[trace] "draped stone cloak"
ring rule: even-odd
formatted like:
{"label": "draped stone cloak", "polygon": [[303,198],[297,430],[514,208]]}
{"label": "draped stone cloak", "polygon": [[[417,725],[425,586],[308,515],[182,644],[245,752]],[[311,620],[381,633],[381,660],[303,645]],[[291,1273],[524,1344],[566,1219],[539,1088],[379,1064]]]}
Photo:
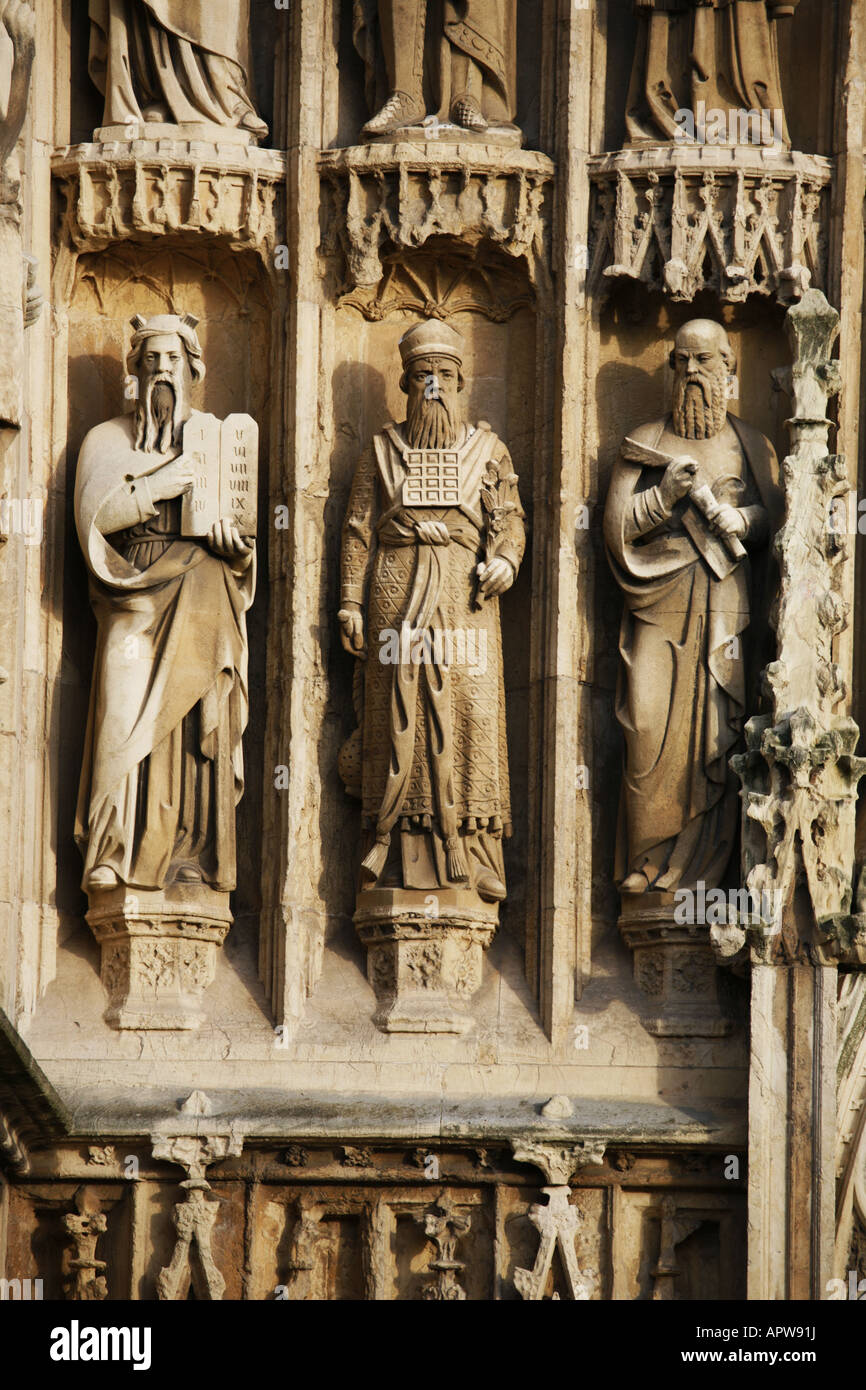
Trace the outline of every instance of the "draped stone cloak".
{"label": "draped stone cloak", "polygon": [[242,114],[254,110],[250,97],[249,0],[89,0],[90,34],[89,72],[93,81],[106,98],[105,123],[110,125],[143,120],[140,103],[165,101],[175,123],[208,121],[224,125],[237,125]]}
{"label": "draped stone cloak", "polygon": [[102,423],[87,434],[79,457],[75,494],[76,527],[90,574],[90,593],[98,631],[75,834],[85,859],[84,883],[96,864],[110,864],[124,884],[149,889],[163,888],[173,864],[195,862],[212,888],[228,891],[236,886],[235,807],[243,791],[242,734],[248,720],[246,610],[252,602],[255,584],[255,557],[244,573],[236,572],[201,540],[179,537],[180,499],[152,502],[147,476],[171,457],[134,450],[132,415]]}
{"label": "draped stone cloak", "polygon": [[[491,123],[507,123],[513,120],[516,108],[516,0],[428,0],[426,5],[420,0],[418,6],[422,19],[426,7],[428,31],[424,69],[433,78],[424,94],[443,121],[448,119],[452,99],[461,94],[453,88],[451,77],[451,53],[463,54],[474,61],[481,75],[480,105],[485,116]],[[389,94],[383,63],[378,20],[379,0],[354,0],[353,35],[355,46],[365,63],[367,101],[371,112],[376,111]]]}
{"label": "draped stone cloak", "polygon": [[782,100],[776,22],[778,15],[792,13],[798,0],[712,0],[696,4],[696,0],[654,0],[650,9],[641,8],[626,116],[628,140],[633,143],[683,138],[674,118],[678,109],[697,111],[698,101],[704,101],[707,110],[782,111],[783,143],[790,145]]}
{"label": "draped stone cloak", "polygon": [[[717,887],[725,873],[736,837],[737,793],[727,762],[741,736],[746,709],[746,628],[766,606],[764,565],[754,566],[760,580],[753,584],[749,557],[742,559],[724,580],[716,577],[681,524],[683,501],[666,520],[657,485],[664,471],[619,459],[615,465],[605,511],[605,541],[612,570],[625,599],[620,638],[621,661],[616,710],[626,743],[616,858],[616,881],[642,869],[655,891],[671,891],[703,881],[707,888]],[[744,454],[742,505],[763,506],[771,533],[782,523],[782,503],[776,455],[766,437],[732,415],[728,416]],[[639,442],[657,448],[668,420],[632,432]]]}
{"label": "draped stone cloak", "polygon": [[[498,554],[518,568],[525,544],[522,510],[509,452],[483,421],[474,429],[463,429],[457,441],[461,482],[461,506],[431,509],[402,507],[406,442],[400,427],[390,423],[358,464],[343,530],[342,599],[365,606],[367,641],[361,721],[361,795],[368,842],[375,841],[365,864],[368,880],[391,881],[382,875],[389,852],[400,861],[393,873],[398,887],[425,889],[472,881],[477,868],[491,869],[504,881],[501,839],[511,831],[511,814],[505,719],[505,699],[498,597],[477,601],[476,565]],[[384,659],[404,626],[430,635],[426,661],[393,661]],[[445,522],[450,540],[445,546],[426,543],[418,537],[417,524],[428,519]],[[434,636],[448,630],[465,643],[464,660],[439,648]],[[481,492],[492,480],[503,508],[494,516],[485,507]]]}

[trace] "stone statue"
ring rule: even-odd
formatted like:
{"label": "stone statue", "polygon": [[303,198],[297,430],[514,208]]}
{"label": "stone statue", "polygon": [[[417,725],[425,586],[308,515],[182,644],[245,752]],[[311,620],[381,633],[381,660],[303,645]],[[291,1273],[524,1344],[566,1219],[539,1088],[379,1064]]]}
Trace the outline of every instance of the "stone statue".
{"label": "stone statue", "polygon": [[[715,143],[790,144],[782,101],[776,23],[793,15],[800,0],[635,0],[639,29],[626,112],[627,137],[630,143],[693,139]],[[766,114],[760,123],[748,123],[736,113],[753,111]]]}
{"label": "stone statue", "polygon": [[341,753],[341,771],[349,789],[361,796],[365,839],[357,908],[390,920],[392,929],[414,913],[436,933],[448,920],[468,929],[481,920],[491,937],[498,903],[506,897],[502,842],[511,825],[499,596],[512,586],[525,546],[523,514],[509,451],[486,422],[469,425],[460,421],[463,344],[460,334],[439,320],[413,326],[401,339],[402,387],[408,396],[406,421],[387,424],[357,466],[343,529],[341,626],[343,646],[359,660],[359,729]]}
{"label": "stone statue", "polygon": [[136,315],[127,369],[139,378],[136,410],[97,426],[86,435],[79,458],[75,494],[76,526],[88,568],[98,635],[75,834],[85,860],[83,886],[91,897],[121,885],[140,890],[165,890],[168,884],[206,885],[223,894],[236,887],[235,808],[243,789],[242,734],[247,722],[247,645],[245,613],[254,598],[254,546],[228,517],[213,523],[205,537],[192,535],[182,522],[183,499],[197,478],[193,458],[182,450],[184,426],[214,419],[192,409],[191,388],[205,373],[193,316],[162,315],[146,320]]}
{"label": "stone statue", "polygon": [[23,392],[24,330],[34,322],[41,310],[41,294],[35,285],[35,261],[24,254],[21,227],[22,210],[20,169],[17,154],[17,144],[25,121],[35,49],[35,13],[28,0],[8,0],[0,9],[0,324],[0,433],[8,429],[19,430],[23,417]]}
{"label": "stone statue", "polygon": [[620,638],[621,669],[616,711],[626,742],[615,875],[624,896],[720,886],[736,840],[738,805],[737,788],[728,764],[743,729],[747,691],[743,641],[764,586],[752,585],[749,553],[762,550],[782,519],[777,460],[769,440],[727,410],[728,382],[736,364],[724,328],[712,320],[693,320],[679,329],[670,361],[675,375],[672,414],[637,429],[626,440],[614,469],[605,512],[605,536],[610,564],[625,601]]}
{"label": "stone statue", "polygon": [[368,105],[375,113],[361,132],[368,137],[388,137],[403,129],[451,123],[461,132],[491,138],[496,134],[520,136],[512,123],[515,109],[515,0],[433,0],[429,7],[425,0],[354,0],[354,41],[366,65]]}
{"label": "stone statue", "polygon": [[35,13],[28,0],[7,0],[0,15],[0,22],[11,50],[11,66],[4,64],[5,76],[0,85],[0,164],[4,165],[14,151],[25,120],[32,67],[35,53]]}
{"label": "stone statue", "polygon": [[250,94],[249,0],[89,0],[90,32],[89,74],[105,98],[104,127],[116,127],[146,122],[177,125],[205,123],[246,132],[256,141],[265,137],[269,130],[256,112]]}

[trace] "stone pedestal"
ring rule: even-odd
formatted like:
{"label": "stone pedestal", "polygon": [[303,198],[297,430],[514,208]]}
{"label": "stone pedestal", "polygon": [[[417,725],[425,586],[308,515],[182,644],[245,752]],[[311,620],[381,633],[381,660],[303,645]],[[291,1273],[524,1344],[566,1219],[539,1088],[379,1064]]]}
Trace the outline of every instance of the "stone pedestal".
{"label": "stone pedestal", "polygon": [[490,945],[498,925],[498,907],[482,905],[473,892],[453,889],[427,894],[380,888],[359,892],[354,920],[360,938],[367,948],[367,974],[379,1002],[373,1021],[384,1032],[464,1033],[474,1025],[465,1008],[481,983],[482,953]]}
{"label": "stone pedestal", "polygon": [[212,144],[216,143],[246,147],[252,143],[252,137],[249,131],[236,127],[229,127],[206,121],[177,124],[171,123],[132,120],[126,123],[99,127],[94,132],[94,141],[102,143],[123,142],[134,140],[202,141]]}
{"label": "stone pedestal", "polygon": [[488,125],[486,130],[479,132],[472,131],[449,120],[443,120],[433,114],[426,118],[423,124],[405,125],[389,131],[385,134],[366,137],[366,143],[377,145],[392,145],[405,142],[427,145],[431,141],[435,150],[440,144],[471,143],[492,147],[521,148],[523,139],[522,132],[516,125],[506,122]]}
{"label": "stone pedestal", "polygon": [[92,892],[87,920],[101,948],[101,977],[110,998],[105,1020],[116,1029],[196,1029],[204,1017],[200,1007],[201,996],[214,979],[218,951],[232,923],[228,893],[217,892],[202,884],[188,885],[173,884],[161,892],[133,891],[123,888]]}
{"label": "stone pedestal", "polygon": [[708,925],[696,920],[677,922],[673,895],[664,892],[623,897],[619,927],[625,941],[633,952],[635,980],[650,1002],[643,1022],[648,1032],[661,1037],[690,1036],[720,1037],[730,1033],[731,1024],[721,1011],[718,996],[716,963],[710,944]]}

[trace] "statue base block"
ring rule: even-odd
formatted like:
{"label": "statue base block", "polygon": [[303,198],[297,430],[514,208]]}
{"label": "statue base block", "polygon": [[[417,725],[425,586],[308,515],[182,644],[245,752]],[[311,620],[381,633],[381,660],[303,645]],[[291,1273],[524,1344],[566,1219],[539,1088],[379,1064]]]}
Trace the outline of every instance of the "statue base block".
{"label": "statue base block", "polygon": [[202,884],[186,885],[174,884],[161,891],[134,890],[124,887],[91,891],[87,920],[101,948],[101,977],[110,998],[105,1020],[115,1029],[188,1030],[197,1028],[203,1019],[201,996],[214,979],[218,952],[232,923],[228,892],[217,892]]}
{"label": "statue base block", "polygon": [[95,143],[127,143],[138,140],[157,141],[196,141],[210,144],[229,144],[247,148],[254,142],[250,132],[241,128],[225,126],[208,122],[191,122],[180,124],[146,121],[131,121],[125,124],[104,126],[95,130],[93,138]]}
{"label": "statue base block", "polygon": [[498,907],[481,903],[475,893],[455,888],[430,892],[377,888],[359,892],[354,920],[358,934],[367,949],[367,974],[379,1002],[373,1021],[384,1032],[466,1033],[475,1023],[465,1008],[481,983],[483,951],[490,945],[498,925]]}
{"label": "statue base block", "polygon": [[708,925],[696,922],[678,923],[674,918],[674,897],[668,893],[647,893],[630,897],[623,894],[619,928],[626,943],[633,952],[635,980],[652,1005],[641,1021],[648,1032],[659,1037],[721,1037],[731,1033],[732,1023],[722,1012],[718,998],[717,969],[710,942]]}
{"label": "statue base block", "polygon": [[434,115],[427,118],[424,124],[405,125],[392,130],[385,134],[367,137],[367,143],[381,145],[394,145],[404,143],[425,145],[434,148],[441,146],[467,143],[499,147],[520,148],[522,144],[522,132],[517,126],[508,123],[490,124],[485,131],[470,130],[449,120],[441,121]]}

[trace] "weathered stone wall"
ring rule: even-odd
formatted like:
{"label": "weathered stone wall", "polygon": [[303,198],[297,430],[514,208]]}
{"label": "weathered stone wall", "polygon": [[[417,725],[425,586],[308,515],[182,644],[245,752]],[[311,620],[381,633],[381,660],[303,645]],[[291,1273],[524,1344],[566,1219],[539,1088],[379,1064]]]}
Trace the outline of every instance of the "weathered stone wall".
{"label": "weathered stone wall", "polygon": [[[1,499],[39,504],[39,535],[12,520],[0,564],[0,1004],[10,1023],[0,1074],[0,1141],[5,1181],[0,1256],[8,1278],[44,1279],[47,1297],[157,1299],[224,1299],[815,1298],[863,1237],[864,900],[853,839],[860,707],[860,549],[826,522],[838,498],[859,498],[862,268],[864,0],[804,0],[774,25],[789,147],[628,140],[627,107],[640,21],[628,3],[518,0],[510,46],[517,74],[486,131],[408,110],[377,136],[349,2],[250,3],[250,99],[270,133],[252,141],[235,120],[113,122],[87,72],[89,24],[86,0],[33,0],[34,69],[18,152],[21,184],[4,168],[1,314],[21,351],[6,375],[24,410],[0,428]],[[80,452],[90,430],[136,409],[140,384],[126,373],[133,315],[193,315],[207,371],[191,405],[218,417],[246,413],[259,425],[257,595],[248,615],[249,721],[242,739],[245,791],[237,810],[237,888],[187,888],[166,906],[153,886],[119,879],[106,918],[73,836],[91,681],[100,659],[73,499]],[[505,900],[452,904],[453,882],[425,893],[399,882],[366,945],[353,922],[367,842],[337,761],[359,718],[355,662],[341,641],[341,529],[358,460],[387,422],[405,419],[400,338],[428,319],[459,332],[465,421],[488,422],[514,461],[526,530],[526,553],[500,608],[514,836],[504,842]],[[623,597],[605,555],[604,509],[625,436],[667,414],[677,379],[669,361],[676,334],[695,319],[714,319],[735,357],[727,404],[784,459],[775,527],[782,550],[755,546],[753,621],[745,638],[747,719],[764,719],[736,744],[744,821],[722,887],[779,891],[782,928],[770,944],[736,914],[682,923],[670,901],[629,903],[614,866],[625,743],[615,710]],[[46,307],[17,303],[24,251],[36,256]],[[485,121],[491,85],[475,74],[466,89]],[[188,643],[206,645],[217,619],[202,610]],[[489,700],[472,713],[484,727],[501,713]],[[481,26],[510,9],[485,4]],[[696,693],[710,666],[694,663]]]}

